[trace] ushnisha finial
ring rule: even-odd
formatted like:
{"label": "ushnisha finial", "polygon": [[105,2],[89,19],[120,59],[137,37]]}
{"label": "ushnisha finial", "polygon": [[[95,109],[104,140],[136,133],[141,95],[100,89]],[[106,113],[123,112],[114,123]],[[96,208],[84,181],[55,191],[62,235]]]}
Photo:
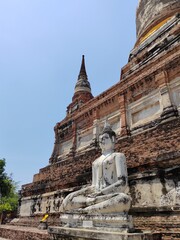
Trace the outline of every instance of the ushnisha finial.
{"label": "ushnisha finial", "polygon": [[104,127],[102,131],[101,135],[105,133],[108,133],[111,138],[112,138],[112,136],[116,137],[116,133],[112,130],[112,128],[107,119],[105,121]]}

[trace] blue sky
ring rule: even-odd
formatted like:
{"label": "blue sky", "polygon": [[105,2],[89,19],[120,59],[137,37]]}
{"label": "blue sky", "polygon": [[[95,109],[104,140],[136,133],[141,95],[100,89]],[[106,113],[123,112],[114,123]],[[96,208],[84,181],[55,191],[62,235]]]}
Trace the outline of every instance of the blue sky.
{"label": "blue sky", "polygon": [[121,68],[127,63],[129,54],[135,43],[136,37],[135,28],[135,14],[138,1],[132,0],[127,1],[115,0],[0,0],[0,121],[0,158],[5,158],[7,163],[6,170],[8,174],[13,173],[13,177],[15,181],[19,182],[19,186],[26,183],[32,182],[33,176],[41,168],[47,166],[53,149],[54,139],[54,133],[53,129],[56,123],[60,121],[65,117],[66,109],[72,98],[80,67],[82,55],[85,54],[86,69],[91,86],[93,95],[96,96],[110,87],[119,81]]}

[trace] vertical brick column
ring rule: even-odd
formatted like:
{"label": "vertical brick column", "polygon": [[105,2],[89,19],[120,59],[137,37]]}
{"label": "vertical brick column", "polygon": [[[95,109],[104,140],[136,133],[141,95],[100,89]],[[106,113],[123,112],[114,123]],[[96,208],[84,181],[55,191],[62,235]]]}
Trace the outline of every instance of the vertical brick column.
{"label": "vertical brick column", "polygon": [[164,71],[156,75],[155,80],[157,83],[158,84],[161,96],[161,103],[163,107],[163,110],[168,107],[172,105],[171,103],[170,94],[169,96],[168,81],[168,75],[166,71]]}
{"label": "vertical brick column", "polygon": [[99,131],[98,127],[99,123],[98,125],[99,121],[100,120],[96,119],[93,121],[93,140],[97,139],[99,133],[98,129]]}
{"label": "vertical brick column", "polygon": [[118,98],[120,107],[120,112],[121,128],[120,135],[122,136],[126,136],[128,133],[127,128],[127,124],[126,111],[125,96],[123,93],[122,96],[121,94]]}
{"label": "vertical brick column", "polygon": [[59,149],[58,144],[59,146],[58,142],[59,144],[58,128],[58,124],[56,124],[55,128],[54,126],[55,140],[53,150],[50,158],[49,161],[50,164],[57,161],[58,153],[59,153]]}
{"label": "vertical brick column", "polygon": [[157,83],[158,84],[161,97],[161,99],[160,103],[162,107],[163,111],[161,115],[161,116],[162,119],[166,119],[170,117],[177,116],[178,114],[177,107],[173,106],[172,104],[171,97],[169,92],[168,81],[169,83],[168,74],[166,71],[162,71],[155,76],[155,80]]}
{"label": "vertical brick column", "polygon": [[99,130],[99,113],[97,108],[96,108],[93,113],[93,142],[95,145],[98,140]]}
{"label": "vertical brick column", "polygon": [[74,121],[72,125],[72,133],[73,131],[72,136],[72,147],[70,153],[70,155],[74,155],[74,154],[76,150],[76,147],[77,143],[76,145],[77,139],[77,129],[75,121]]}

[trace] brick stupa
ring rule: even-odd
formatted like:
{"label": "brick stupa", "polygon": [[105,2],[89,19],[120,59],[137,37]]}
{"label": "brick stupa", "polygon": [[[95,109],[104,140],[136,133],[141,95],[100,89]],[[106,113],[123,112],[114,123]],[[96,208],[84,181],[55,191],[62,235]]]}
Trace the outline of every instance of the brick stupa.
{"label": "brick stupa", "polygon": [[[137,10],[137,40],[133,49],[130,53],[128,63],[122,68],[120,81],[97,97],[92,96],[90,84],[88,80],[85,67],[84,56],[82,62],[72,101],[68,107],[66,117],[55,125],[55,145],[48,165],[41,169],[38,174],[34,175],[33,182],[22,186],[20,212],[16,225],[25,225],[37,227],[42,216],[48,211],[48,225],[59,226],[59,207],[64,197],[69,193],[89,184],[91,180],[91,164],[100,154],[98,142],[98,137],[107,118],[117,136],[116,151],[123,152],[127,159],[130,193],[132,197],[132,205],[130,213],[133,217],[135,229],[142,231],[148,230],[161,235],[162,239],[180,239],[180,120],[179,116],[180,108],[180,69],[179,20],[180,0],[140,0]],[[0,229],[0,237],[4,230]]]}

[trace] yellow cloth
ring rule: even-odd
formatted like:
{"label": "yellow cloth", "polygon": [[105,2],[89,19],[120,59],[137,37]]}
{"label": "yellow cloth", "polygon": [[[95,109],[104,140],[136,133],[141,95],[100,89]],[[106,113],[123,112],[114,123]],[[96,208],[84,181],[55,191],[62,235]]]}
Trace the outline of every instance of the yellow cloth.
{"label": "yellow cloth", "polygon": [[47,219],[49,215],[48,214],[44,214],[46,215],[42,218],[41,222],[43,222]]}
{"label": "yellow cloth", "polygon": [[155,32],[168,21],[173,17],[169,17],[167,18],[152,28],[145,36],[140,38],[139,43],[140,44],[144,41]]}

